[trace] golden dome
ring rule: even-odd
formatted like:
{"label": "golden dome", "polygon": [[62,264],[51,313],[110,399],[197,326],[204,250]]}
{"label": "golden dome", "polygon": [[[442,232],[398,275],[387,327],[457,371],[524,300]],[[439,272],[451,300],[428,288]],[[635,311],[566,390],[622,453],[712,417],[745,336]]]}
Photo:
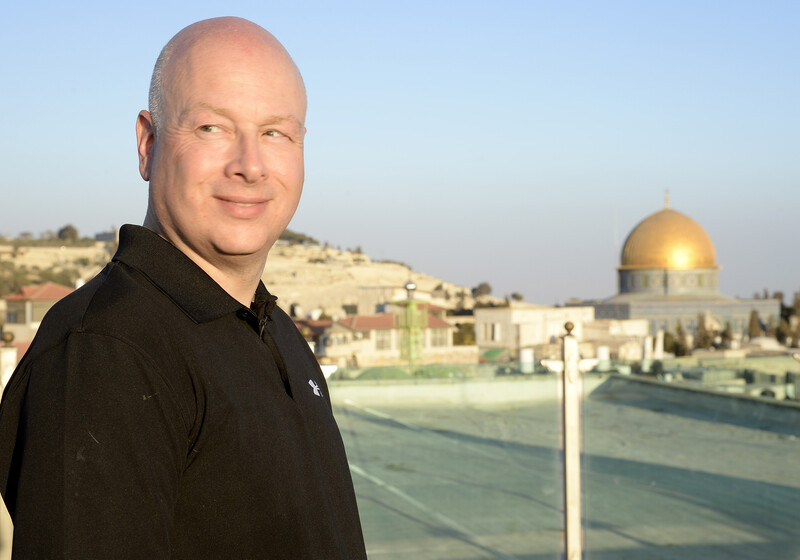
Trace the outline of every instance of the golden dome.
{"label": "golden dome", "polygon": [[631,231],[625,243],[622,253],[620,269],[684,269],[717,268],[715,249],[710,238],[704,229],[694,220],[679,212],[666,208],[645,218]]}

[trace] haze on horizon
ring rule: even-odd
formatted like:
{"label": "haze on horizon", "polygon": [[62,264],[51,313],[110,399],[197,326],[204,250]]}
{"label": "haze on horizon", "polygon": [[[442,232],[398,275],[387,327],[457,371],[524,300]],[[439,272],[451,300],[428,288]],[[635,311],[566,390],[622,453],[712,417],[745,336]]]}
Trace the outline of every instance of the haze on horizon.
{"label": "haze on horizon", "polygon": [[497,296],[518,292],[534,303],[560,303],[570,297],[603,298],[616,293],[615,269],[625,237],[640,220],[662,208],[665,189],[670,191],[671,207],[690,216],[708,231],[716,247],[721,294],[749,297],[765,288],[790,295],[800,289],[800,239],[795,226],[800,205],[800,72],[799,4],[790,1],[693,3],[577,2],[415,2],[379,5],[369,2],[228,2],[223,9],[206,0],[161,6],[151,1],[112,7],[93,0],[76,6],[32,3],[7,7],[5,32],[0,39],[6,82],[0,91],[6,132],[0,140],[4,170],[0,235],[53,230],[71,222],[84,235],[143,220],[147,191],[137,172],[133,124],[138,110],[146,106],[149,76],[160,47],[181,27],[202,18],[233,13],[265,25],[285,44],[303,73],[309,94],[306,186],[303,200],[290,228],[341,248],[361,246],[371,258],[403,261],[417,270],[469,287],[488,281]]}

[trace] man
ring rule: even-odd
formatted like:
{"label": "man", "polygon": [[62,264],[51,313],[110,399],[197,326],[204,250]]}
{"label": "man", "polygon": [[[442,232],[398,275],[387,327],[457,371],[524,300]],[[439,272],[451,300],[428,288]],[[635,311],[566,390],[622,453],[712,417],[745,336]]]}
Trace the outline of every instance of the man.
{"label": "man", "polygon": [[140,173],[149,184],[149,204],[143,227],[123,226],[117,255],[101,274],[53,308],[8,385],[0,412],[0,488],[15,524],[13,550],[16,558],[277,559],[366,559],[348,464],[330,406],[325,381],[303,338],[260,281],[269,250],[296,210],[302,188],[306,101],[303,81],[291,58],[275,38],[259,26],[239,18],[219,18],[196,23],[179,32],[163,50],[155,66],[150,93],[150,111],[141,111],[136,124]]}

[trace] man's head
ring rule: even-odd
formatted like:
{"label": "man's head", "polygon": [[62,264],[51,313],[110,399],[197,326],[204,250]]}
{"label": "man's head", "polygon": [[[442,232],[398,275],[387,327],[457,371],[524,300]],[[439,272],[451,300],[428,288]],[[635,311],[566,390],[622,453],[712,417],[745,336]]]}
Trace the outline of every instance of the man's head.
{"label": "man's head", "polygon": [[164,48],[155,67],[150,92],[150,111],[142,111],[136,121],[140,174],[150,183],[149,202],[145,225],[164,236],[204,269],[228,270],[248,267],[266,259],[267,252],[288,223],[297,207],[303,184],[303,145],[306,102],[304,83],[295,65],[281,44],[263,28],[240,18],[217,18],[196,23],[182,30]]}

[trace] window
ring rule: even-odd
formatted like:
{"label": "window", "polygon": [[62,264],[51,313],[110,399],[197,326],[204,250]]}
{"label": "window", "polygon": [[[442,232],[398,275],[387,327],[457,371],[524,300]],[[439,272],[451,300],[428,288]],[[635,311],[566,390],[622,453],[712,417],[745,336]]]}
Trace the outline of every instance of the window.
{"label": "window", "polygon": [[488,341],[493,342],[500,341],[501,335],[501,325],[498,323],[484,323],[482,326],[483,333],[483,337],[484,341]]}
{"label": "window", "polygon": [[392,332],[389,330],[375,330],[375,350],[390,350],[392,347]]}
{"label": "window", "polygon": [[449,338],[449,329],[443,328],[439,328],[435,329],[431,329],[430,334],[430,347],[441,347],[448,346]]}

